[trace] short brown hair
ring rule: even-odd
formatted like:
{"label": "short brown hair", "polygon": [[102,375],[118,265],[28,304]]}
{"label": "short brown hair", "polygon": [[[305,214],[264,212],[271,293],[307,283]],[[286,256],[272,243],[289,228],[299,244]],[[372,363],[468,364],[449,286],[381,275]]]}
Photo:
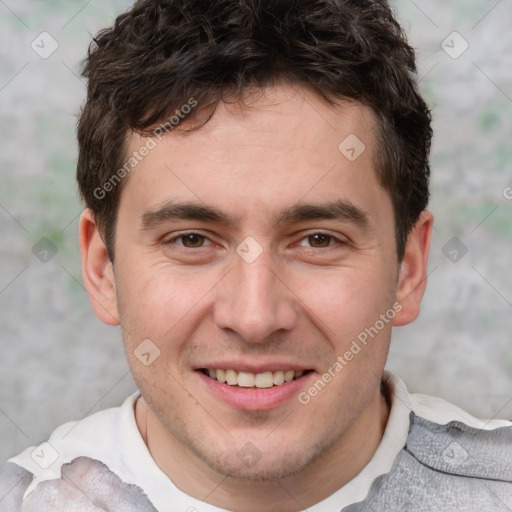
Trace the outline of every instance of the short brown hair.
{"label": "short brown hair", "polygon": [[430,111],[417,90],[415,79],[415,55],[386,0],[138,0],[131,9],[117,18],[113,27],[100,32],[90,46],[83,73],[88,80],[87,98],[78,123],[79,154],[77,176],[81,196],[92,211],[104,236],[110,258],[114,257],[115,224],[123,179],[127,173],[124,143],[130,129],[145,135],[159,123],[166,122],[193,97],[197,108],[187,115],[192,119],[206,108],[212,109],[228,95],[240,98],[250,88],[263,87],[284,81],[306,87],[332,105],[338,99],[352,99],[372,107],[377,119],[380,160],[377,171],[380,183],[389,192],[394,207],[397,255],[402,259],[409,232],[429,202],[429,154],[432,135]]}

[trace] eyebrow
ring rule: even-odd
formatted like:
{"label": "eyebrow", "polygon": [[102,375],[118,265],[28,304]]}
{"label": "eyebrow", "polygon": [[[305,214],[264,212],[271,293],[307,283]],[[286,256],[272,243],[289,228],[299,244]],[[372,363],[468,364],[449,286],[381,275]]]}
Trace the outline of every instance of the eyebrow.
{"label": "eyebrow", "polygon": [[368,226],[369,222],[368,215],[361,209],[346,201],[339,200],[320,204],[298,204],[284,210],[277,216],[277,224],[293,223],[317,220],[335,220],[353,223],[362,227]]}
{"label": "eyebrow", "polygon": [[214,207],[190,202],[178,202],[170,201],[165,203],[157,209],[148,211],[143,214],[141,224],[144,231],[152,228],[159,224],[176,220],[191,220],[211,222],[228,225],[229,226],[234,224],[233,219],[226,214]]}
{"label": "eyebrow", "polygon": [[[275,218],[275,223],[279,225],[290,223],[295,223],[319,220],[335,220],[352,223],[361,227],[367,227],[369,223],[368,214],[348,201],[338,200],[319,204],[310,204],[300,203],[281,210]],[[168,201],[156,209],[145,212],[142,216],[141,229],[148,230],[160,224],[177,220],[191,220],[216,223],[225,225],[229,227],[237,225],[234,218],[215,207],[193,202],[186,202]]]}

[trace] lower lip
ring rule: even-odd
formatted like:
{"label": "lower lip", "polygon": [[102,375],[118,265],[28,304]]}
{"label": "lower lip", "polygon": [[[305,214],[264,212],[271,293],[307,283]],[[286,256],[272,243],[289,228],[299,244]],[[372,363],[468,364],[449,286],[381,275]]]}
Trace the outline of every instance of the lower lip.
{"label": "lower lip", "polygon": [[240,410],[253,411],[257,411],[270,410],[278,407],[287,401],[297,396],[302,388],[307,384],[314,374],[314,372],[309,372],[297,379],[278,386],[273,386],[269,388],[241,388],[228,385],[211,378],[200,371],[197,371],[199,377],[206,386],[220,399],[232,407]]}

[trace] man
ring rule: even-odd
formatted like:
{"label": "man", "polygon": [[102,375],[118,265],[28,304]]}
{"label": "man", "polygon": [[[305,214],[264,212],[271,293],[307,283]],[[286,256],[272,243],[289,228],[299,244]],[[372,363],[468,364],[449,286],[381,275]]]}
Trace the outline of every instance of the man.
{"label": "man", "polygon": [[257,1],[144,0],[117,19],[114,28],[99,33],[87,59],[88,96],[79,123],[78,185],[87,207],[79,223],[83,276],[95,313],[105,324],[120,325],[130,368],[140,391],[121,406],[57,428],[47,443],[16,456],[3,469],[1,510],[32,511],[60,510],[215,511],[454,511],[510,510],[512,506],[512,423],[480,420],[437,398],[409,394],[399,378],[383,371],[393,328],[415,320],[426,285],[426,270],[433,219],[427,208],[431,130],[429,110],[416,90],[414,55],[385,0]]}

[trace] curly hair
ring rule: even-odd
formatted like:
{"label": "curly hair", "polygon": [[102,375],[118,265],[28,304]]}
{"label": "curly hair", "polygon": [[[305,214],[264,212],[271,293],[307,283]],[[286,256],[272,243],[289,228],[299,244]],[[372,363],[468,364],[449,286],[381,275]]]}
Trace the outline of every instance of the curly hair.
{"label": "curly hair", "polygon": [[[208,122],[217,105],[227,97],[240,99],[248,89],[271,86],[284,81],[308,88],[330,105],[341,99],[351,99],[371,107],[376,116],[379,159],[376,171],[381,185],[389,194],[394,208],[397,256],[402,259],[409,232],[429,202],[429,157],[432,134],[430,110],[417,90],[415,54],[386,0],[138,0],[131,9],[117,18],[113,27],[101,31],[91,42],[82,75],[88,79],[87,99],[78,122],[79,153],[77,175],[80,193],[85,203],[93,212],[104,237],[109,256],[113,260],[116,216],[123,182],[112,187],[112,175],[126,160],[125,139],[130,130],[146,135],[174,115],[193,98],[195,108],[182,117],[196,119],[193,130]],[[117,176],[119,180],[127,174],[126,169]]]}

